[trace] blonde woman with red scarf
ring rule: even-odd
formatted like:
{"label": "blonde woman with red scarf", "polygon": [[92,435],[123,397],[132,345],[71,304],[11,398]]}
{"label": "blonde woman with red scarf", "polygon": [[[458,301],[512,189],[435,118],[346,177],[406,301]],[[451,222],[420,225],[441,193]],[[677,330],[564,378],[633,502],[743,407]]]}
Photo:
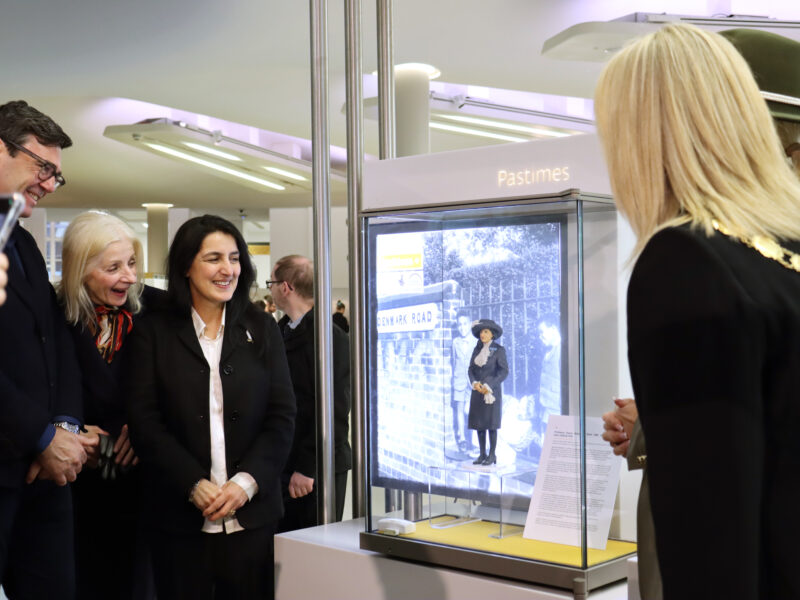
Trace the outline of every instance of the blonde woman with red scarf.
{"label": "blonde woman with red scarf", "polygon": [[78,598],[146,599],[154,597],[149,555],[140,536],[138,459],[129,439],[125,407],[120,385],[127,348],[126,340],[147,307],[151,309],[163,292],[140,284],[137,275],[142,262],[142,246],[128,225],[110,214],[92,211],[77,216],[66,230],[62,253],[62,276],[57,292],[71,330],[82,375],[86,435],[101,438],[79,478],[73,485]]}

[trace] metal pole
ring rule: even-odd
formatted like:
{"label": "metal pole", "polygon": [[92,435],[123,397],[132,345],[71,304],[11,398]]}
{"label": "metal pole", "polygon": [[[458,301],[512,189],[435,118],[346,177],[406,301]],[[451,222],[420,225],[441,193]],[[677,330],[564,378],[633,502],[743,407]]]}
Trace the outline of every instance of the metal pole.
{"label": "metal pole", "polygon": [[316,422],[317,446],[317,499],[318,519],[320,523],[331,523],[335,517],[333,414],[332,385],[332,331],[330,267],[330,207],[329,180],[330,174],[328,104],[327,25],[326,0],[310,0],[311,54],[312,134],[312,151],[315,288],[315,329],[317,416]]}
{"label": "metal pole", "polygon": [[395,158],[395,93],[393,61],[392,24],[392,0],[378,0],[377,4],[378,20],[378,88],[379,110],[379,133],[380,159],[386,159]]}
{"label": "metal pole", "polygon": [[352,482],[352,516],[356,518],[365,516],[367,497],[366,458],[366,392],[362,372],[364,341],[362,298],[361,230],[359,216],[361,204],[363,155],[363,109],[361,27],[361,0],[346,0],[345,15],[346,71],[347,161],[349,279],[351,319],[350,342],[352,441],[353,459]]}

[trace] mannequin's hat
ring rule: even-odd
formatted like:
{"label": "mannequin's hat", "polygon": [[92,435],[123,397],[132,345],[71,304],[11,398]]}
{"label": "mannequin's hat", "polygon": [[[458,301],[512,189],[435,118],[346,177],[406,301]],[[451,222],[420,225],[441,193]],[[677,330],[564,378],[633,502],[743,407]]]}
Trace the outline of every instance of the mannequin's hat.
{"label": "mannequin's hat", "polygon": [[481,319],[473,322],[471,328],[473,335],[477,338],[479,338],[480,332],[484,329],[488,329],[492,332],[494,340],[502,336],[503,331],[501,326],[500,326],[492,320],[488,319]]}

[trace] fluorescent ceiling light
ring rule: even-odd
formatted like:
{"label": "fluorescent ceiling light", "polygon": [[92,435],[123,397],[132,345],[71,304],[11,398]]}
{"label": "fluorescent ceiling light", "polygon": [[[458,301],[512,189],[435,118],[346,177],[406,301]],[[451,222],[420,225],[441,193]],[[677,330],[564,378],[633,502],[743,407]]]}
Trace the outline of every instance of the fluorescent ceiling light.
{"label": "fluorescent ceiling light", "polygon": [[292,172],[284,170],[279,168],[273,167],[263,167],[264,169],[273,173],[299,181],[307,181],[307,178]]}
{"label": "fluorescent ceiling light", "polygon": [[523,133],[525,134],[552,137],[568,137],[570,133],[563,132],[517,124],[507,123],[499,121],[462,115],[456,115],[437,113],[435,118],[441,118],[474,125]]}
{"label": "fluorescent ceiling light", "polygon": [[521,142],[530,141],[530,139],[499,133],[491,132],[475,129],[453,125],[431,121],[429,125],[431,129],[435,129],[493,139],[511,142]]}
{"label": "fluorescent ceiling light", "polygon": [[220,158],[236,161],[242,161],[239,157],[229,153],[197,143],[184,141],[183,144],[195,150]]}
{"label": "fluorescent ceiling light", "polygon": [[171,156],[185,160],[248,181],[262,185],[277,190],[285,190],[285,187],[267,180],[200,158],[163,145],[146,142],[145,145],[155,150]]}

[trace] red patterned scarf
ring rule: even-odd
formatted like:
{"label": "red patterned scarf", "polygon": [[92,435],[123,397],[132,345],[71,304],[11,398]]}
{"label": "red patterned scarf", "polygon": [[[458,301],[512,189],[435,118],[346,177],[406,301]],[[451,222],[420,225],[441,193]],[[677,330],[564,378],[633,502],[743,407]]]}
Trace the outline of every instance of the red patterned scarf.
{"label": "red patterned scarf", "polygon": [[127,310],[123,308],[110,307],[96,304],[95,309],[99,331],[95,340],[98,351],[107,363],[112,363],[115,354],[121,347],[126,335],[133,329],[132,314]]}

